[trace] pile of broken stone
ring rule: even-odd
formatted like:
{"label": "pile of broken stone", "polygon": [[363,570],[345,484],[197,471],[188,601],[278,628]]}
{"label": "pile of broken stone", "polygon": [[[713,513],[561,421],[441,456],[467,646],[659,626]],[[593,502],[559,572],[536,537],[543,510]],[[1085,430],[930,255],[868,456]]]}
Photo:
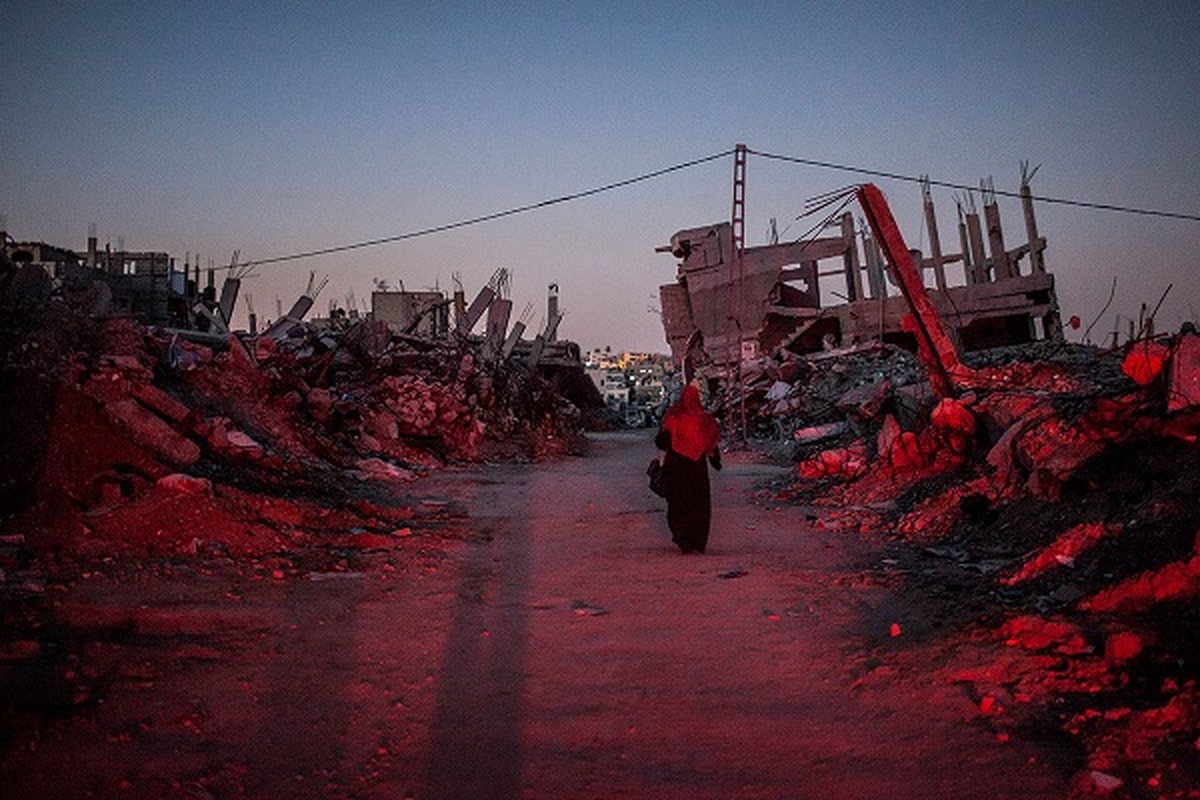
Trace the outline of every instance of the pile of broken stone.
{"label": "pile of broken stone", "polygon": [[[129,512],[180,495],[207,497],[213,505],[240,506],[234,495],[248,486],[266,497],[291,497],[321,491],[330,503],[397,495],[411,478],[448,464],[492,458],[533,458],[582,446],[582,415],[537,369],[512,360],[483,359],[480,342],[468,337],[427,338],[391,332],[385,324],[363,319],[336,331],[301,322],[282,337],[229,335],[223,340],[145,326],[128,317],[93,318],[66,303],[52,304],[26,316],[16,329],[0,363],[8,395],[29,397],[33,402],[5,405],[5,424],[30,431],[23,454],[5,453],[3,481],[5,513],[46,522],[26,525],[34,538],[53,538],[49,528],[105,530],[115,538],[137,543],[151,534],[132,529],[117,531],[102,521],[120,517],[130,526],[153,527],[158,548],[192,547],[195,522],[146,519],[140,523]],[[235,534],[209,530],[209,539]],[[262,548],[274,547],[274,538],[265,535]]]}
{"label": "pile of broken stone", "polygon": [[[392,461],[398,474],[446,463],[477,459],[486,440],[535,434],[546,417],[564,438],[575,432],[579,414],[565,397],[527,389],[540,381],[537,375],[513,364],[483,364],[471,342],[437,342],[421,353],[399,341],[378,355],[355,355],[324,334],[294,337],[279,344],[265,338],[248,344],[231,334],[223,351],[176,340],[170,333],[146,331],[142,350],[120,355],[102,354],[97,368],[79,377],[78,386],[98,403],[109,420],[168,463],[186,468],[205,455],[226,460],[263,463],[280,470],[321,460],[347,469],[367,460]],[[168,366],[171,349],[192,355],[184,368]],[[110,329],[135,325],[126,319],[107,324]]]}
{"label": "pile of broken stone", "polygon": [[925,631],[917,652],[891,654],[901,665],[919,653],[941,666],[911,665],[938,679],[962,685],[999,738],[1040,730],[1077,739],[1086,755],[1072,789],[1078,796],[1187,797],[1200,780],[1200,696],[1196,693],[1200,652],[1190,631],[1200,619],[1200,446],[1200,338],[1187,326],[1177,334],[1143,339],[1116,350],[1052,342],[968,355],[971,374],[954,396],[935,397],[910,354],[879,344],[765,364],[748,400],[752,429],[788,437],[795,453],[795,477],[776,491],[776,498],[808,505],[817,526],[883,540],[902,565],[906,590],[926,591],[942,605],[963,605],[952,626],[933,629],[913,619],[896,622],[906,631]]}

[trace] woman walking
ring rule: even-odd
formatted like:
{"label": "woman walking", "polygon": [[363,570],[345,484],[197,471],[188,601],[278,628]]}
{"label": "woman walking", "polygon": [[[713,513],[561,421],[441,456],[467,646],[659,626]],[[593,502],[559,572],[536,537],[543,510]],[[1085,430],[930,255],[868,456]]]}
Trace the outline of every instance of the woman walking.
{"label": "woman walking", "polygon": [[718,429],[714,418],[703,410],[698,388],[688,383],[677,403],[669,408],[664,417],[656,439],[656,446],[666,453],[663,465],[664,491],[668,506],[667,519],[673,541],[684,554],[705,552],[711,521],[711,498],[707,459],[717,471],[721,469]]}

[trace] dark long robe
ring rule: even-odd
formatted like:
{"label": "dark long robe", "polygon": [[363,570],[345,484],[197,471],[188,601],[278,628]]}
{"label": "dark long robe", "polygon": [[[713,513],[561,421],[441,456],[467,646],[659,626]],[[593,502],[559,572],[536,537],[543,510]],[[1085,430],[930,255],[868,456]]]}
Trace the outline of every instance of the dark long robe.
{"label": "dark long robe", "polygon": [[[670,446],[671,435],[668,431],[660,430],[656,438],[656,447],[666,452],[663,467],[663,480],[667,509],[667,520],[673,541],[682,553],[705,552],[710,531],[711,515],[711,493],[707,460],[704,455],[696,461],[676,452]],[[715,459],[714,466],[719,465],[719,454],[714,450],[711,457]]]}

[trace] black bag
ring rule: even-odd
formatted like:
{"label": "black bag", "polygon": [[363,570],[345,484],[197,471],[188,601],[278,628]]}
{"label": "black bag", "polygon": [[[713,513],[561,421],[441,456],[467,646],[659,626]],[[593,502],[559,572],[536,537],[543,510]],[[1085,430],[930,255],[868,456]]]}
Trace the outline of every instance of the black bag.
{"label": "black bag", "polygon": [[651,491],[660,496],[665,498],[665,491],[663,479],[663,471],[659,459],[652,459],[646,470],[646,474],[649,478],[649,487]]}

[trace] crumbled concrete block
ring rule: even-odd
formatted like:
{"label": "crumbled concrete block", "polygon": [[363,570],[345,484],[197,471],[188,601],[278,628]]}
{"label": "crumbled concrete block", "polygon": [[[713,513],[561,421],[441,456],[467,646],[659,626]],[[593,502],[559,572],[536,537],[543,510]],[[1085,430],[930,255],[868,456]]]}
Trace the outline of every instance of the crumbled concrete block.
{"label": "crumbled concrete block", "polygon": [[1168,385],[1168,413],[1200,405],[1200,337],[1192,333],[1180,337],[1171,355],[1170,375]]}
{"label": "crumbled concrete block", "polygon": [[184,466],[195,463],[201,455],[199,446],[177,432],[158,416],[130,398],[110,402],[104,407],[105,413],[139,445],[150,449],[158,456],[171,463]]}
{"label": "crumbled concrete block", "polygon": [[134,383],[131,389],[132,395],[140,402],[148,408],[162,416],[174,422],[183,422],[189,415],[191,409],[154,385],[146,383]]}

